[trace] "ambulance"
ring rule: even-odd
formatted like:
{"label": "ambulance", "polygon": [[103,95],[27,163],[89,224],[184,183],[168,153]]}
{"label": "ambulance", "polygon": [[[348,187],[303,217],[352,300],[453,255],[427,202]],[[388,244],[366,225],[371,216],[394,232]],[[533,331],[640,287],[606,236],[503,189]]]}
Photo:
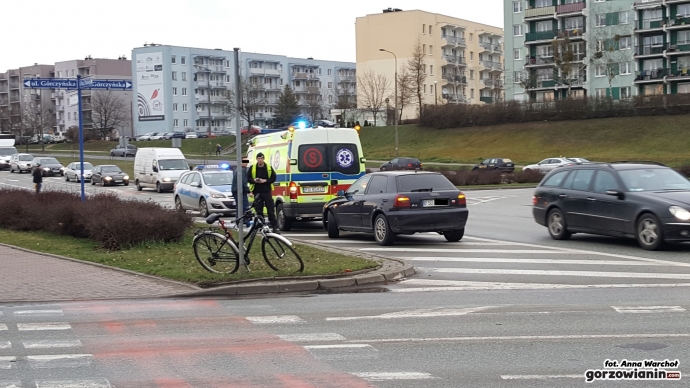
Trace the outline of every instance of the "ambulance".
{"label": "ambulance", "polygon": [[258,152],[265,154],[265,162],[270,165],[277,175],[272,194],[275,200],[279,230],[287,231],[291,229],[294,221],[322,218],[323,207],[330,199],[334,198],[339,190],[346,190],[349,186],[366,173],[365,161],[359,137],[358,130],[350,128],[308,128],[290,127],[285,131],[256,136],[250,141],[247,155],[251,164],[255,163]]}

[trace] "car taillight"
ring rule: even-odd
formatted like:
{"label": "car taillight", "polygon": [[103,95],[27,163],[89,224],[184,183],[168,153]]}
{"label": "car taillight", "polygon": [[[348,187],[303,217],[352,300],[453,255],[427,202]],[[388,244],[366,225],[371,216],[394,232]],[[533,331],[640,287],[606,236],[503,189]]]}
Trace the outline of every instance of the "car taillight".
{"label": "car taillight", "polygon": [[412,168],[414,166],[412,165],[414,164],[410,163],[409,162],[408,167]]}
{"label": "car taillight", "polygon": [[410,198],[406,196],[402,195],[397,195],[395,198],[394,206],[393,207],[398,209],[405,208],[409,208],[411,207]]}
{"label": "car taillight", "polygon": [[459,193],[457,197],[457,204],[460,205],[466,205],[466,197],[463,193]]}
{"label": "car taillight", "polygon": [[289,195],[291,200],[296,200],[297,198],[297,194],[298,190],[297,186],[295,182],[290,182],[289,187]]}
{"label": "car taillight", "polygon": [[537,196],[533,196],[532,199],[533,205],[537,205],[538,201],[538,197]]}

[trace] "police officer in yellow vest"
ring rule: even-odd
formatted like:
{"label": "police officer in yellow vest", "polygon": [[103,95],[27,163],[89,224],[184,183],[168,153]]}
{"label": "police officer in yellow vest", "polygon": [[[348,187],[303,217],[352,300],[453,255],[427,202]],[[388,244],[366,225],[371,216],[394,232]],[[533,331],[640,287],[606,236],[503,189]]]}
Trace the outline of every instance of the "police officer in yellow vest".
{"label": "police officer in yellow vest", "polygon": [[270,165],[266,164],[264,160],[264,153],[258,152],[256,159],[256,163],[251,166],[247,172],[250,190],[254,196],[254,206],[257,214],[263,217],[263,210],[264,206],[267,208],[269,220],[274,232],[278,233],[277,226],[277,222],[275,214],[275,204],[272,196],[273,184],[276,180],[276,176],[275,172]]}

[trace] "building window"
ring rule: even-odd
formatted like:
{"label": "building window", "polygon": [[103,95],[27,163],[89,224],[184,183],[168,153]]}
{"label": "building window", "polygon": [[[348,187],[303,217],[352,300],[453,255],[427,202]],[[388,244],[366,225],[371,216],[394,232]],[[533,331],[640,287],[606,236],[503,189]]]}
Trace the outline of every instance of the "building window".
{"label": "building window", "polygon": [[470,98],[474,98],[474,89],[471,89],[470,92]]}
{"label": "building window", "polygon": [[618,24],[629,24],[629,12],[625,11],[621,11],[623,12],[619,12],[618,20]]}
{"label": "building window", "polygon": [[173,71],[172,74],[172,80],[177,80],[177,72]]}
{"label": "building window", "polygon": [[514,1],[513,4],[513,12],[515,13],[519,13],[523,11],[522,5],[522,1]]}
{"label": "building window", "polygon": [[177,88],[175,87],[172,88],[173,96],[177,96]]}
{"label": "building window", "polygon": [[522,82],[523,78],[523,73],[520,71],[515,71],[514,74],[513,79],[514,77],[514,83],[518,83]]}
{"label": "building window", "polygon": [[429,55],[433,55],[433,45],[430,45],[429,48]]}
{"label": "building window", "polygon": [[187,96],[187,88],[182,88],[182,96]]}
{"label": "building window", "polygon": [[514,49],[514,60],[520,60],[521,58],[521,50],[519,49]]}
{"label": "building window", "polygon": [[[523,26],[522,24],[518,24],[513,26],[513,35],[516,36],[522,36],[523,34],[522,28]],[[470,34],[470,39],[472,35],[473,34]],[[471,39],[470,40],[471,42]]]}
{"label": "building window", "polygon": [[626,49],[631,49],[632,47],[632,40],[631,36],[621,36],[619,40],[619,47],[621,50]]}
{"label": "building window", "polygon": [[186,64],[186,58],[185,56],[181,56],[181,61],[180,61],[182,65]]}
{"label": "building window", "polygon": [[474,60],[473,57],[473,52],[470,52],[470,60]]}
{"label": "building window", "polygon": [[183,119],[183,126],[186,128],[188,125],[188,119]]}
{"label": "building window", "polygon": [[631,66],[630,62],[623,62],[619,64],[619,74],[624,75],[631,74]]}
{"label": "building window", "polygon": [[422,53],[426,53],[426,44],[423,44],[422,47]]}
{"label": "building window", "polygon": [[429,35],[432,35],[432,27],[430,24],[428,27],[428,31]]}
{"label": "building window", "polygon": [[687,31],[678,31],[677,34],[677,44],[686,44],[690,43],[690,31],[686,30]]}
{"label": "building window", "polygon": [[602,77],[606,76],[606,66],[604,65],[596,65],[595,68],[595,76],[598,77]]}
{"label": "building window", "polygon": [[605,98],[607,95],[607,89],[605,88],[598,88],[595,90],[595,94],[597,98]]}
{"label": "building window", "polygon": [[183,112],[187,112],[188,110],[188,104],[184,103],[182,105],[182,110]]}
{"label": "building window", "polygon": [[332,95],[329,95],[328,98],[329,103],[332,103],[333,101]]}
{"label": "building window", "polygon": [[181,79],[182,81],[186,81],[186,72],[182,72],[181,75]]}
{"label": "building window", "polygon": [[430,74],[431,76],[435,75],[433,73],[433,65],[430,65]]}
{"label": "building window", "polygon": [[178,110],[178,105],[177,103],[173,103],[173,112],[177,112]]}
{"label": "building window", "polygon": [[598,14],[596,15],[595,16],[595,24],[597,27],[601,27],[606,26],[606,14]]}
{"label": "building window", "polygon": [[623,99],[627,99],[632,98],[632,96],[631,87],[629,86],[625,87],[621,87],[620,90],[620,98]]}
{"label": "building window", "polygon": [[327,75],[330,75],[328,76],[332,75],[332,69],[327,69]]}
{"label": "building window", "polygon": [[333,83],[332,82],[328,82],[328,89],[332,89],[332,85]]}
{"label": "building window", "polygon": [[176,63],[176,56],[172,55],[174,56],[171,56],[171,63],[174,64]]}
{"label": "building window", "polygon": [[422,33],[425,34],[426,32],[426,26],[424,23],[422,26]]}
{"label": "building window", "polygon": [[174,123],[174,127],[179,127],[179,123],[178,119],[174,119],[173,122]]}
{"label": "building window", "polygon": [[427,92],[427,86],[425,83],[423,86],[423,93],[426,94]]}
{"label": "building window", "polygon": [[470,70],[470,79],[473,80],[474,78],[474,70]]}

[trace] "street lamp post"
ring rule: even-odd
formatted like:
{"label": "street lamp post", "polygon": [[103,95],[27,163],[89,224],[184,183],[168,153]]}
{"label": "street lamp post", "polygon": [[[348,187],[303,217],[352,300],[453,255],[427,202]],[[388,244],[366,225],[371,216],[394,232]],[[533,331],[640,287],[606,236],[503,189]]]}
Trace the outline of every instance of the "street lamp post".
{"label": "street lamp post", "polygon": [[398,118],[397,102],[398,104],[397,95],[397,85],[398,81],[397,76],[397,56],[392,52],[386,49],[380,48],[379,51],[387,52],[393,55],[395,60],[394,87],[395,112],[394,116],[395,136],[395,156],[399,158],[399,152],[398,131],[398,123],[397,116]]}
{"label": "street lamp post", "polygon": [[437,81],[434,81],[434,90],[435,100],[435,104],[436,106],[438,102],[437,93]]}

